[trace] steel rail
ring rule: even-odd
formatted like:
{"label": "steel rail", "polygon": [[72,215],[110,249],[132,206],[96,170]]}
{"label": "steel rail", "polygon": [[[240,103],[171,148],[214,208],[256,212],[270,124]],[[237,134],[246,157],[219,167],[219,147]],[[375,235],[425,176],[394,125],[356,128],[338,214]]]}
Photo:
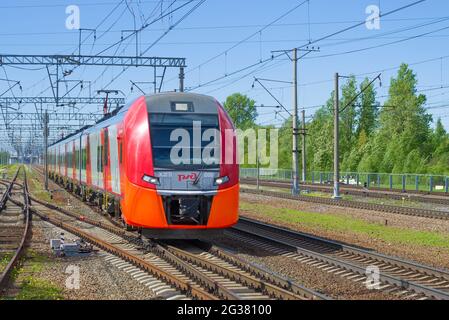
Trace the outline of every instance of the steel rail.
{"label": "steel rail", "polygon": [[66,223],[61,220],[51,217],[42,213],[35,209],[31,209],[33,214],[54,225],[65,230],[70,233],[79,237],[99,248],[116,256],[132,264],[138,268],[153,275],[159,279],[173,286],[182,292],[189,293],[192,297],[203,300],[216,300],[219,298],[199,287],[193,286],[189,282],[174,275],[153,264],[150,263],[141,258],[131,254],[124,250],[103,240],[96,237]]}
{"label": "steel rail", "polygon": [[10,193],[11,193],[12,188],[18,176],[20,169],[20,167],[19,167],[16,172],[12,180],[12,181],[5,182],[9,184],[8,185],[7,188],[3,194],[1,199],[0,200],[0,211],[4,209]]}
{"label": "steel rail", "polygon": [[320,204],[349,208],[359,209],[382,212],[422,217],[445,220],[449,220],[449,212],[416,208],[410,207],[403,207],[381,204],[375,204],[341,199],[339,200],[329,198],[313,197],[301,195],[294,195],[282,192],[278,192],[261,190],[254,190],[241,187],[240,192],[245,193],[263,195],[273,197]]}
{"label": "steel rail", "polygon": [[[16,249],[14,254],[0,275],[0,288],[4,288],[6,285],[11,273],[13,269],[17,264],[20,258],[23,253],[27,239],[29,234],[31,217],[30,212],[30,208],[28,196],[28,190],[26,186],[23,188],[24,192],[24,204],[22,213],[25,215],[25,225],[18,248]],[[18,176],[20,170],[20,166],[8,188],[8,192],[4,193],[9,199],[9,193],[14,183]],[[24,181],[26,181],[26,172],[23,168],[24,176]],[[2,206],[0,210],[4,208],[6,200],[4,204],[2,201]]]}
{"label": "steel rail", "polygon": [[[206,275],[203,274],[188,264],[167,252],[165,252],[160,256],[164,257],[181,270],[190,276],[194,280],[202,284],[205,288],[221,298],[233,300],[237,300],[240,298],[231,291]],[[52,210],[57,211],[71,217],[88,224],[102,229],[119,236],[126,240],[135,244],[142,245],[142,241],[137,236],[122,229],[112,226],[90,219],[77,215],[57,206],[45,202],[34,198],[30,198],[35,202],[40,204]],[[31,207],[32,212],[38,215],[43,215],[36,208]],[[79,234],[73,233],[81,237],[83,237]],[[154,248],[150,248],[151,251],[155,249]],[[87,239],[85,240],[89,241],[92,239]],[[127,260],[129,262],[133,261]],[[95,245],[100,246],[94,243]],[[160,247],[159,252],[160,254]]]}
{"label": "steel rail", "polygon": [[255,266],[250,262],[242,259],[235,255],[225,251],[225,250],[212,246],[208,251],[208,252],[217,257],[218,257],[227,262],[246,271],[252,275],[256,276],[256,277],[269,282],[277,286],[285,289],[294,293],[298,295],[303,296],[311,300],[329,300],[330,298],[322,294],[299,285],[300,284],[295,283],[289,279],[280,276],[270,271]]}
{"label": "steel rail", "polygon": [[168,251],[182,259],[200,267],[223,276],[229,279],[237,280],[237,282],[250,287],[255,288],[260,291],[278,299],[291,300],[304,300],[304,298],[294,293],[256,278],[253,276],[249,276],[222,266],[202,258],[186,251],[173,246],[167,245],[166,247]]}
{"label": "steel rail", "polygon": [[[207,265],[208,269],[222,275],[236,280],[241,284],[250,286],[266,292],[271,296],[284,299],[300,299],[304,297],[308,299],[328,299],[328,298],[312,290],[291,283],[288,285],[286,280],[282,283],[285,288],[276,288],[276,284],[265,283],[253,277],[249,278],[242,274],[222,267],[196,256],[195,261],[191,260],[187,263],[184,256],[176,255],[159,242],[154,242],[147,248],[152,252],[164,260],[177,267],[177,269],[182,270],[196,281],[210,289],[215,291],[220,297],[233,300],[240,299],[239,296],[203,274],[189,263],[196,262],[195,265]],[[78,220],[103,229],[123,238],[132,243],[139,245],[143,244],[141,239],[133,234],[122,229],[89,219],[71,212],[59,207],[32,197],[33,201],[53,210],[57,211]],[[267,275],[267,273],[261,270],[257,271],[252,267],[252,273]],[[282,282],[278,278],[276,282]],[[272,280],[274,275],[268,279]],[[234,257],[234,261],[238,258]],[[291,292],[288,291],[291,287]]]}
{"label": "steel rail", "polygon": [[[33,198],[29,196],[26,178],[23,184],[24,194],[24,203],[10,199],[16,205],[21,206],[34,214],[44,220],[71,233],[80,237],[101,249],[114,255],[122,259],[151,274],[182,291],[188,293],[194,298],[210,300],[215,300],[218,298],[200,288],[192,285],[188,282],[173,275],[158,267],[107,242],[87,233],[60,220],[44,214],[29,205],[31,200],[46,206],[54,210],[62,211],[66,214],[81,221],[95,225],[108,231],[118,231],[117,228],[111,227],[89,219],[85,219],[81,216],[73,214],[63,209]],[[120,235],[126,235],[125,230],[121,230]]]}
{"label": "steel rail", "polygon": [[[350,195],[380,198],[389,198],[397,200],[401,200],[406,196],[408,199],[422,202],[425,201],[437,204],[449,204],[449,194],[442,192],[418,191],[402,191],[398,189],[379,188],[377,187],[365,188],[361,186],[358,187],[349,185],[341,185],[340,187],[343,193]],[[299,185],[304,189],[312,191],[319,191],[331,193],[333,192],[333,187],[329,185],[305,183]],[[291,188],[291,183],[280,180],[273,180],[260,180],[259,183],[262,186],[268,186],[282,188]],[[257,180],[252,178],[241,178],[240,181],[242,184],[257,185]]]}
{"label": "steel rail", "polygon": [[[319,242],[334,248],[343,246],[335,241],[328,241],[322,238],[314,237],[309,237],[309,235],[298,233],[275,226],[244,218],[241,218],[243,223],[232,228],[229,232],[233,233],[242,234],[250,237],[267,241],[277,244],[290,249],[302,255],[324,263],[348,270],[362,275],[366,275],[366,268],[358,264],[354,264],[352,261],[334,257],[302,247],[284,239],[281,235],[285,234],[289,236],[296,235],[297,240],[311,239],[308,241]],[[449,293],[441,290],[420,284],[413,281],[407,280],[381,272],[378,279],[383,283],[385,283],[426,295],[432,298],[449,300]],[[345,250],[355,252],[360,256],[370,257],[376,260],[385,262],[408,270],[412,268],[417,271],[426,270],[421,272],[439,277],[448,273],[446,271],[435,269],[418,264],[403,261],[403,260],[366,251],[361,249],[345,246]],[[272,231],[271,233],[264,233],[264,229],[268,229]],[[277,234],[280,236],[273,236]]]}
{"label": "steel rail", "polygon": [[354,254],[361,255],[379,261],[385,262],[389,264],[402,267],[406,269],[415,270],[425,274],[440,278],[445,278],[449,280],[449,270],[441,269],[428,266],[415,262],[383,254],[352,246],[336,241],[308,234],[269,224],[244,217],[240,217],[240,222],[247,223],[269,230],[273,230],[295,239],[303,239],[309,241],[311,241],[333,247],[340,250]]}

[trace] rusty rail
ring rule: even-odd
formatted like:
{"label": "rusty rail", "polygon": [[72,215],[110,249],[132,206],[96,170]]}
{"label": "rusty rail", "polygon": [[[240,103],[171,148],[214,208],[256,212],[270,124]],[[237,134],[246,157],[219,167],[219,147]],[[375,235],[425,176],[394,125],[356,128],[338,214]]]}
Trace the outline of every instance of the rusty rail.
{"label": "rusty rail", "polygon": [[[23,188],[24,192],[24,200],[23,211],[22,211],[25,216],[25,225],[21,240],[17,249],[2,273],[0,275],[0,288],[4,288],[8,281],[10,275],[13,269],[17,264],[20,258],[23,253],[27,239],[29,234],[31,217],[30,212],[30,208],[28,194],[28,190],[25,183]],[[19,167],[5,194],[6,196],[5,201],[1,203],[1,207],[0,212],[6,204],[6,202],[9,198],[9,194],[13,185],[17,179],[20,168]],[[23,168],[24,176],[24,180],[26,183],[26,172]]]}

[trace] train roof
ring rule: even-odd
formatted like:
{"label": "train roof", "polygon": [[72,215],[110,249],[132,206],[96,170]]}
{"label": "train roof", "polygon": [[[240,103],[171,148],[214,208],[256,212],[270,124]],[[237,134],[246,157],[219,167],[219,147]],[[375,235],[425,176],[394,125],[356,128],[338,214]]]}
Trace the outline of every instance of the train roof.
{"label": "train roof", "polygon": [[148,112],[155,113],[165,113],[178,112],[181,110],[176,110],[176,105],[181,104],[185,109],[181,111],[192,112],[203,114],[218,114],[216,99],[210,96],[194,93],[176,92],[171,92],[169,93],[164,93],[147,96],[146,97],[147,106]]}
{"label": "train roof", "polygon": [[[216,106],[216,99],[210,96],[196,93],[178,92],[166,92],[164,93],[160,93],[144,96],[146,100],[148,109],[151,109],[151,112],[171,112],[171,102],[188,103],[192,103],[195,107],[195,112],[207,114],[208,113],[217,113],[216,108],[212,108],[212,106]],[[50,147],[57,145],[69,139],[81,136],[82,134],[91,132],[96,129],[105,127],[118,121],[123,118],[127,111],[129,110],[136,100],[142,98],[142,96],[132,100],[125,105],[117,108],[113,111],[97,121],[94,124],[85,126],[48,146]],[[159,106],[156,108],[153,106]]]}

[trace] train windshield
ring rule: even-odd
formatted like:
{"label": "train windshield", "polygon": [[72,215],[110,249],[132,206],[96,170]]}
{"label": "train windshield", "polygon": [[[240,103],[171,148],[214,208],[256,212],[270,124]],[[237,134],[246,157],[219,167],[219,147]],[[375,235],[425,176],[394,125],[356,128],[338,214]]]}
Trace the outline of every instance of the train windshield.
{"label": "train windshield", "polygon": [[155,168],[167,169],[184,170],[216,169],[219,168],[219,156],[220,136],[218,115],[190,113],[169,113],[153,114],[149,113],[151,140],[153,151],[153,163]]}

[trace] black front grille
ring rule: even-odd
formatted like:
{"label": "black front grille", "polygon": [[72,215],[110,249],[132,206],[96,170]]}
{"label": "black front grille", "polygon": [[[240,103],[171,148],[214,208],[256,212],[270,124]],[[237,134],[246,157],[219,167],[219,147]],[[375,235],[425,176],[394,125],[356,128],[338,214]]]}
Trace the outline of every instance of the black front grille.
{"label": "black front grille", "polygon": [[169,225],[207,225],[210,213],[213,197],[214,196],[162,196],[166,218]]}

